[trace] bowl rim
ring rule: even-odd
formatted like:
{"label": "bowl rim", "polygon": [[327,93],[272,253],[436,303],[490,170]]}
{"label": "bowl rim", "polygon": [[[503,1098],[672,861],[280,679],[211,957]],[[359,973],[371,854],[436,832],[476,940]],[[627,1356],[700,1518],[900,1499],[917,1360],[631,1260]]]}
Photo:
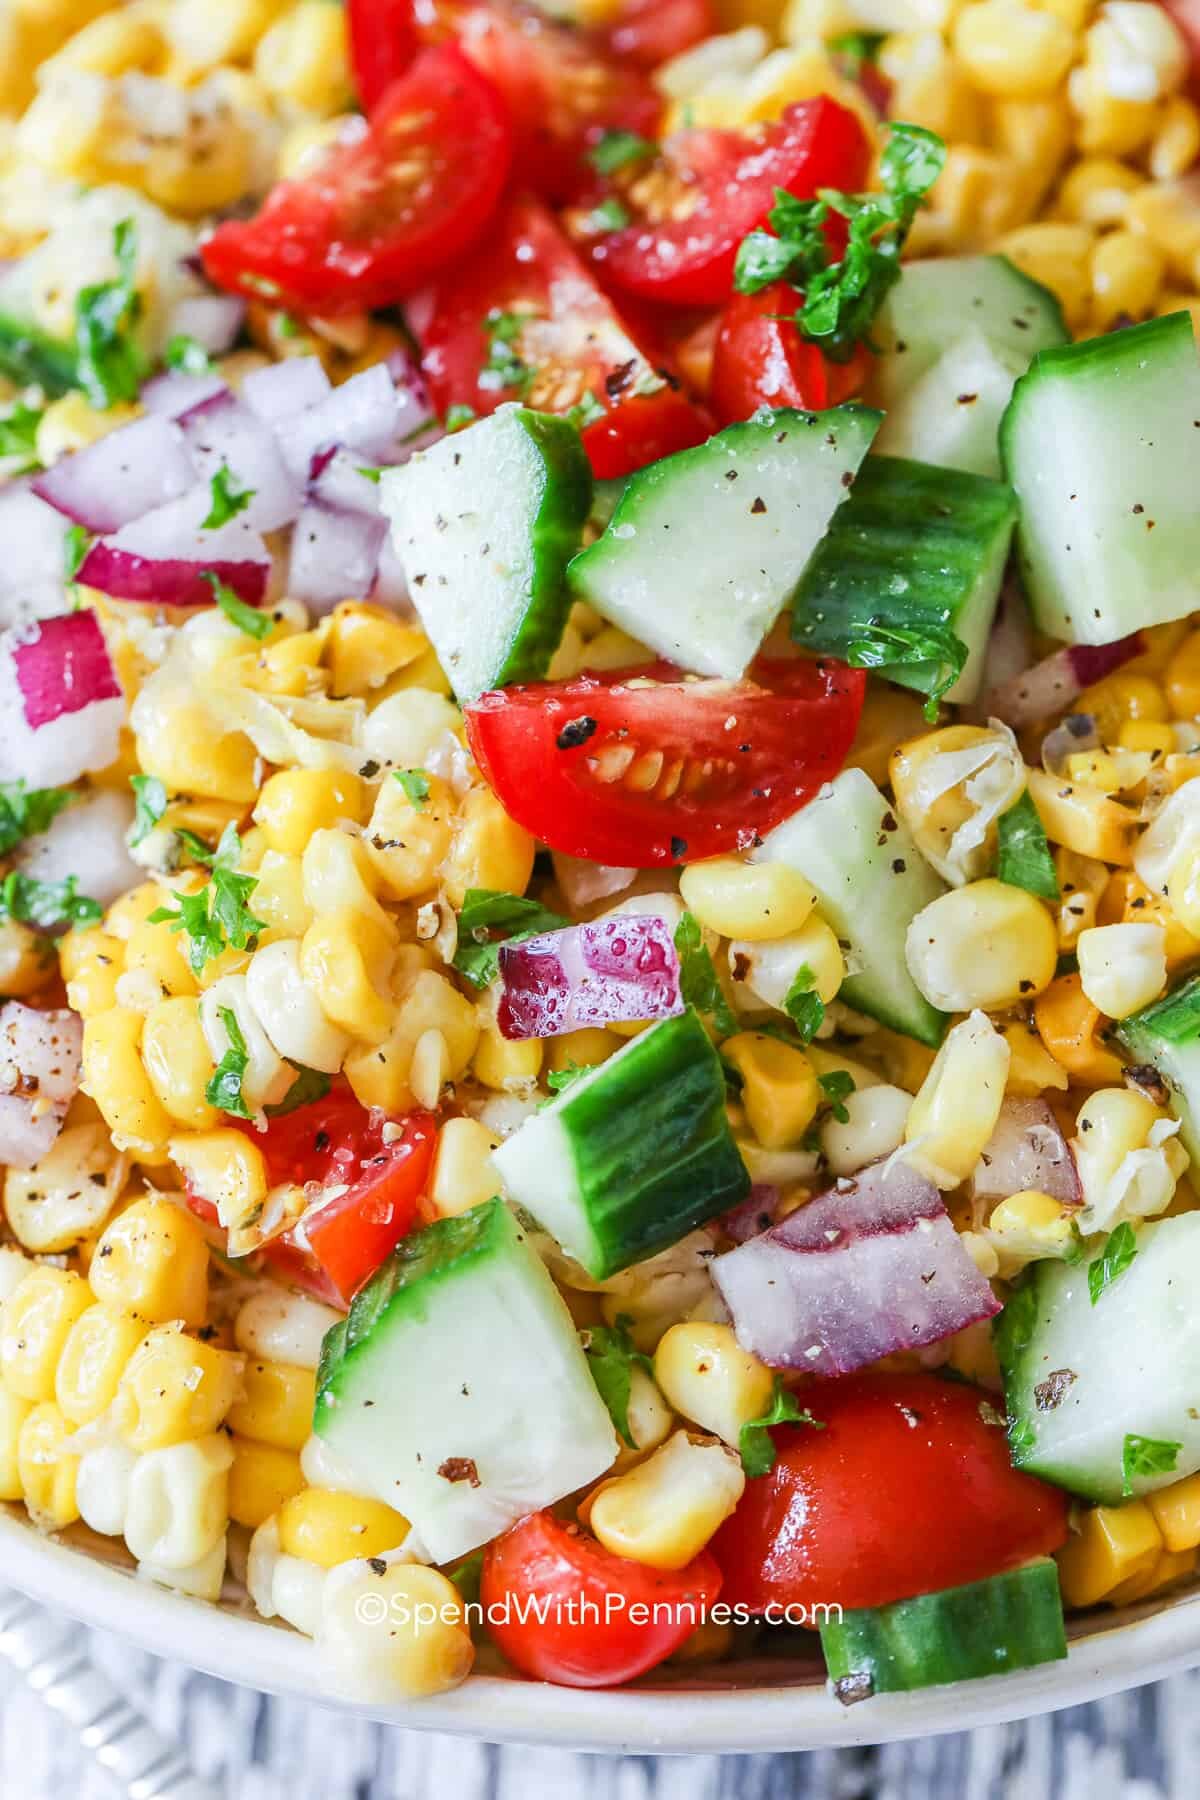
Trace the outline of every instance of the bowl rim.
{"label": "bowl rim", "polygon": [[155,1654],[244,1686],[391,1725],[476,1738],[593,1751],[677,1754],[786,1751],[867,1745],[1009,1722],[1097,1699],[1200,1664],[1200,1592],[1185,1593],[1145,1610],[1088,1618],[1064,1662],[905,1695],[883,1695],[847,1710],[821,1685],[756,1685],[738,1689],[710,1685],[592,1691],[557,1687],[516,1677],[478,1674],[453,1693],[400,1704],[362,1703],[329,1691],[311,1642],[294,1631],[150,1584],[67,1544],[43,1536],[0,1509],[0,1578],[34,1599]]}

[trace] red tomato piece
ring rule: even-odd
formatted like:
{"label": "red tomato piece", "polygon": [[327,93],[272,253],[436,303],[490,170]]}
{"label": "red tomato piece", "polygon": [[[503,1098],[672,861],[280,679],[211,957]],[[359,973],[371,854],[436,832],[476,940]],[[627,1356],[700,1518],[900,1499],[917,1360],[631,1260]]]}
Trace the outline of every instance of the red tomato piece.
{"label": "red tomato piece", "polygon": [[365,134],[330,151],[307,177],[277,184],[254,219],[224,221],[201,247],[206,273],[220,287],[328,316],[386,306],[407,296],[474,243],[494,213],[505,186],[512,156],[512,131],[505,104],[490,83],[455,48],[424,50],[378,104]]}
{"label": "red tomato piece", "polygon": [[803,338],[790,318],[801,298],[785,283],[776,283],[754,295],[734,294],[721,315],[714,352],[710,402],[720,425],[748,419],[759,406],[787,406],[822,411],[829,403],[826,362],[817,346]]}
{"label": "red tomato piece", "polygon": [[605,33],[607,45],[614,56],[643,68],[652,69],[718,32],[720,25],[711,0],[625,0],[618,14]]}
{"label": "red tomato piece", "polygon": [[679,1571],[663,1571],[612,1554],[590,1536],[544,1511],[526,1517],[489,1545],[484,1554],[479,1598],[493,1639],[514,1667],[535,1678],[573,1687],[604,1687],[629,1682],[659,1664],[684,1642],[720,1593],[721,1575],[707,1550]]}
{"label": "red tomato piece", "polygon": [[647,182],[645,164],[620,172],[615,186],[631,222],[590,242],[590,254],[607,282],[647,299],[681,305],[721,304],[731,296],[736,251],[747,233],[765,224],[778,188],[805,199],[826,186],[854,192],[865,183],[871,151],[860,120],[849,110],[825,96],[788,106],[778,121],[744,130],[685,130],[665,142],[654,182]]}
{"label": "red tomato piece", "polygon": [[[608,864],[648,869],[741,850],[793,813],[839,770],[855,734],[863,700],[866,675],[830,659],[757,663],[742,681],[684,680],[670,664],[515,687],[483,695],[466,709],[468,739],[477,762],[508,813],[554,851]],[[648,790],[636,780],[653,757],[659,776]],[[585,737],[578,732],[581,719],[595,726]],[[575,727],[562,748],[559,737],[569,723]],[[633,675],[659,684],[629,686]]]}
{"label": "red tomato piece", "polygon": [[345,0],[351,64],[356,90],[364,111],[371,114],[391,83],[404,74],[416,53],[418,43],[411,0]]}
{"label": "red tomato piece", "polygon": [[1193,60],[1192,75],[1194,88],[1200,80],[1200,0],[1164,0],[1166,10],[1170,13],[1191,47]]}
{"label": "red tomato piece", "polygon": [[[443,413],[456,404],[484,415],[506,400],[523,399],[538,409],[562,413],[589,397],[603,412],[583,429],[583,442],[598,477],[620,476],[664,455],[705,440],[711,422],[681,391],[677,377],[654,366],[563,236],[551,215],[538,201],[526,196],[512,201],[490,235],[490,247],[445,274],[433,289],[430,320],[422,332],[423,367],[435,405]],[[496,386],[486,367],[496,345],[488,320],[521,318],[518,331],[500,344],[505,359],[522,371],[515,385]]]}
{"label": "red tomato piece", "polygon": [[985,1578],[1057,1549],[1066,1539],[1068,1498],[1062,1491],[1012,1468],[1005,1431],[983,1390],[925,1374],[872,1374],[817,1383],[803,1391],[803,1403],[825,1427],[785,1426],[772,1431],[778,1457],[767,1475],[750,1481],[734,1515],[721,1527],[711,1546],[725,1577],[725,1599],[755,1612],[823,1601],[851,1608],[871,1607]]}

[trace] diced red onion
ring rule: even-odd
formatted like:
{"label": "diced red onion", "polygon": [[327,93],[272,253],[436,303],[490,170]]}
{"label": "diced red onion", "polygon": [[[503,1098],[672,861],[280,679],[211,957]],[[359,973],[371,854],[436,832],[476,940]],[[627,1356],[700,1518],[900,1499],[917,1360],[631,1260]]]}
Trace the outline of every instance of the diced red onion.
{"label": "diced red onion", "polygon": [[646,916],[596,921],[538,935],[500,949],[499,966],[502,986],[496,1018],[501,1034],[508,1039],[543,1038],[591,1026],[664,1018],[683,1012],[678,957],[669,925],[661,918]]}
{"label": "diced red onion", "polygon": [[61,1130],[64,1116],[61,1109],[51,1106],[35,1114],[31,1102],[18,1096],[0,1094],[0,1164],[21,1169],[33,1168],[52,1148]]}
{"label": "diced red onion", "polygon": [[288,467],[299,480],[308,481],[315,454],[334,444],[360,453],[365,460],[382,461],[394,445],[399,431],[400,401],[387,369],[378,363],[330,391],[323,400],[287,418],[286,430],[279,434],[280,447]]}
{"label": "diced red onion", "polygon": [[779,1190],[775,1185],[756,1183],[745,1200],[722,1216],[719,1221],[723,1234],[739,1245],[769,1230],[774,1222],[774,1214],[780,1198]]}
{"label": "diced red onion", "polygon": [[140,398],[145,412],[172,418],[176,418],[205,400],[230,391],[224,381],[216,374],[191,374],[177,370],[167,370],[153,378],[142,388]]}
{"label": "diced red onion", "polygon": [[85,773],[107,767],[116,757],[126,704],[96,613],[83,610],[53,617],[5,633],[0,640],[0,779],[23,779],[35,787],[67,784]]}
{"label": "diced red onion", "polygon": [[1067,775],[1067,762],[1070,756],[1091,751],[1100,747],[1100,739],[1095,717],[1087,713],[1068,713],[1058,725],[1043,738],[1041,752],[1043,766],[1048,773],[1060,779]]}
{"label": "diced red onion", "polygon": [[977,699],[962,708],[962,717],[982,722],[996,713],[993,702],[995,694],[1028,669],[1032,659],[1032,629],[1027,606],[1021,593],[1012,580],[1004,583],[985,652],[983,674]]}
{"label": "diced red onion", "polygon": [[334,449],[318,454],[309,489],[312,498],[335,510],[356,512],[382,517],[378,483],[362,473],[364,459],[343,449]]}
{"label": "diced red onion", "polygon": [[1027,1189],[1043,1192],[1066,1205],[1081,1206],[1083,1196],[1073,1153],[1048,1104],[1038,1098],[1008,1097],[1004,1100],[993,1135],[984,1149],[971,1181],[974,1198],[991,1204]]}
{"label": "diced red onion", "polygon": [[68,1105],[78,1088],[82,1045],[82,1023],[76,1014],[65,1009],[42,1012],[14,1001],[0,1007],[0,1164],[29,1169],[49,1152],[60,1132]]}
{"label": "diced red onion", "polygon": [[213,590],[204,573],[212,572],[248,603],[259,603],[265,594],[272,564],[263,537],[240,516],[215,529],[204,530],[202,522],[212,507],[211,488],[205,483],[93,544],[79,570],[79,581],[119,599],[184,607],[213,603]]}
{"label": "diced red onion", "polygon": [[305,602],[319,614],[348,598],[364,597],[372,591],[380,552],[388,529],[381,515],[372,518],[362,513],[336,510],[313,500],[304,505],[293,529],[287,591],[291,597]]}
{"label": "diced red onion", "polygon": [[64,515],[95,532],[112,532],[182,494],[195,484],[197,474],[179,426],[163,416],[150,414],[61,459],[33,481],[34,492]]}
{"label": "diced red onion", "polygon": [[46,832],[27,838],[15,855],[19,868],[37,880],[56,883],[74,874],[80,891],[106,906],[145,878],[145,872],[128,853],[126,835],[135,815],[132,795],[106,787],[84,795],[56,816]]}
{"label": "diced red onion", "polygon": [[180,425],[200,480],[210,483],[222,468],[227,468],[236,487],[252,495],[237,517],[256,531],[269,532],[295,520],[303,501],[302,486],[286,469],[271,428],[228,392],[208,399],[182,416]]}
{"label": "diced red onion", "polygon": [[386,532],[380,549],[375,582],[370,594],[370,599],[377,604],[390,607],[411,617],[413,613],[407,581],[402,562],[394,547],[390,532]]}
{"label": "diced red onion", "polygon": [[267,424],[275,425],[319,404],[331,391],[331,384],[317,356],[299,358],[290,358],[249,373],[241,385],[241,397],[246,406]]}
{"label": "diced red onion", "polygon": [[638,873],[636,869],[605,865],[552,852],[552,860],[558,884],[570,910],[575,911],[622,892],[632,884]]}
{"label": "diced red onion", "polygon": [[0,592],[7,594],[14,590],[54,583],[61,593],[65,576],[65,548],[67,527],[60,512],[36,495],[24,482],[8,484],[0,496],[0,542],[3,546],[3,557],[0,563]]}
{"label": "diced red onion", "polygon": [[181,336],[190,338],[210,355],[220,355],[228,351],[236,341],[245,317],[245,301],[234,295],[213,293],[187,297],[177,302],[170,315],[167,327],[168,337]]}
{"label": "diced red onion", "polygon": [[829,1374],[847,1374],[888,1354],[928,1345],[1000,1310],[990,1287],[964,1249],[935,1187],[904,1163],[893,1158],[869,1168],[792,1213],[782,1222],[711,1263],[712,1278],[730,1309],[739,1342],[771,1366]]}
{"label": "diced red onion", "polygon": [[1083,690],[1141,653],[1145,647],[1142,633],[1136,632],[1115,642],[1100,646],[1078,645],[1065,646],[985,696],[987,712],[1018,730],[1069,709]]}

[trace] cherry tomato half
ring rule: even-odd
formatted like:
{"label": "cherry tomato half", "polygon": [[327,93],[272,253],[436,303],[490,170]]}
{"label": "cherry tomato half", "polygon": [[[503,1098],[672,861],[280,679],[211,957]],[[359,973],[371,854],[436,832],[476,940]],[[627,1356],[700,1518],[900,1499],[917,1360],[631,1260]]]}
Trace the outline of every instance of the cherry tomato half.
{"label": "cherry tomato half", "polygon": [[392,83],[405,73],[417,50],[418,42],[411,0],[345,0],[350,56],[355,85],[363,110],[370,114]]}
{"label": "cherry tomato half", "polygon": [[[483,695],[465,710],[472,752],[506,811],[553,850],[607,864],[649,868],[742,850],[793,813],[839,770],[854,736],[865,690],[865,675],[832,660],[758,662],[743,681],[685,680],[667,663],[557,683],[533,683]],[[644,786],[645,765],[652,757],[659,772],[652,788]]]}
{"label": "cherry tomato half", "polygon": [[720,1529],[711,1546],[725,1576],[724,1599],[762,1614],[768,1607],[827,1602],[850,1608],[872,1607],[984,1578],[1056,1549],[1066,1539],[1068,1498],[1063,1492],[1012,1468],[1002,1421],[984,1391],[929,1375],[875,1373],[814,1384],[803,1391],[803,1403],[825,1427],[783,1426],[772,1431],[778,1457],[768,1474],[750,1481],[734,1514]]}
{"label": "cherry tomato half", "polygon": [[642,68],[653,69],[717,33],[720,25],[711,0],[625,0],[604,36],[613,56]]}
{"label": "cherry tomato half", "polygon": [[[431,317],[421,333],[424,370],[435,405],[444,413],[455,404],[484,415],[506,400],[520,399],[541,410],[563,412],[582,403],[591,408],[591,420],[582,417],[584,446],[598,477],[620,476],[664,455],[703,441],[711,429],[707,416],[689,402],[672,373],[656,368],[575,254],[546,207],[527,196],[512,201],[489,235],[489,248],[451,270],[433,286]],[[512,382],[502,387],[489,363],[500,361]]]}
{"label": "cherry tomato half", "polygon": [[452,46],[424,51],[378,101],[364,134],[331,150],[306,177],[277,184],[254,219],[222,222],[201,249],[209,279],[221,287],[327,316],[385,306],[404,298],[474,243],[497,208],[512,159],[512,130],[505,103],[484,76]]}
{"label": "cherry tomato half", "polygon": [[751,295],[735,294],[721,313],[714,349],[709,402],[721,426],[747,419],[761,406],[790,406],[814,411],[837,405],[862,391],[871,354],[860,344],[843,364],[828,360],[817,345],[803,337],[791,317],[802,303],[802,296],[782,281]]}
{"label": "cherry tomato half", "polygon": [[613,1555],[588,1534],[544,1511],[526,1517],[486,1548],[479,1595],[493,1639],[515,1667],[532,1677],[574,1687],[602,1687],[628,1682],[659,1664],[684,1642],[720,1593],[721,1577],[714,1559],[705,1551],[679,1571],[660,1570]]}

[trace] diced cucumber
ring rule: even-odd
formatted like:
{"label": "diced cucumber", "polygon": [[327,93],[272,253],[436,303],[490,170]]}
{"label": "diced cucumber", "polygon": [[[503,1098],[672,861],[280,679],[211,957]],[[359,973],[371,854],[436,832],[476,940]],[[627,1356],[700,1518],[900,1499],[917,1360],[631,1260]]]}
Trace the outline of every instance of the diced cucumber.
{"label": "diced cucumber", "polygon": [[[1011,1295],[993,1330],[1004,1377],[1014,1464],[1089,1498],[1110,1504],[1161,1487],[1200,1468],[1200,1315],[1194,1301],[1200,1277],[1200,1214],[1189,1213],[1139,1227],[1132,1261],[1102,1289],[1094,1305],[1089,1291],[1088,1266],[1103,1254],[1102,1243],[1088,1260],[1072,1265],[1049,1259],[1033,1264]],[[1180,1446],[1157,1472],[1127,1474],[1125,1446],[1128,1436]]]}
{"label": "diced cucumber", "polygon": [[813,800],[768,835],[751,859],[787,863],[805,876],[819,896],[820,911],[842,943],[850,972],[839,993],[844,1002],[899,1032],[936,1048],[944,1034],[948,1019],[924,998],[908,971],[905,955],[905,935],[914,915],[946,890],[891,806],[861,768],[847,768]]}
{"label": "diced cucumber", "polygon": [[1169,1093],[1168,1106],[1181,1125],[1180,1137],[1194,1163],[1200,1164],[1200,974],[1157,1002],[1118,1023],[1114,1033],[1135,1064],[1152,1066],[1165,1080]]}
{"label": "diced cucumber", "polygon": [[696,1013],[691,1010],[650,1027],[528,1119],[493,1155],[507,1191],[596,1279],[602,1280],[676,1242],[697,1226],[738,1203],[749,1192],[750,1178],[733,1141],[726,1112],[725,1086],[719,1058]]}
{"label": "diced cucumber", "polygon": [[51,398],[63,395],[77,384],[77,357],[74,345],[50,337],[25,321],[13,315],[0,313],[0,373],[20,386],[37,385]]}
{"label": "diced cucumber", "polygon": [[1052,1558],[1042,1558],[1016,1569],[964,1585],[875,1608],[850,1610],[820,1626],[821,1643],[835,1695],[847,1704],[884,1692],[906,1691],[1003,1673],[1066,1658],[1067,1648],[1057,1568]]}
{"label": "diced cucumber", "polygon": [[998,429],[1016,381],[1028,365],[1025,358],[989,343],[978,329],[973,329],[952,345],[888,411],[877,441],[882,452],[901,457],[909,457],[997,479],[1002,476]]}
{"label": "diced cucumber", "polygon": [[494,1199],[456,1217],[443,1218],[404,1239],[355,1299],[347,1318],[326,1336],[318,1374],[314,1429],[368,1492],[391,1504],[410,1520],[435,1562],[445,1562],[491,1539],[527,1512],[550,1504],[605,1472],[618,1451],[611,1420],[590,1375],[570,1314],[542,1261],[502,1201]]}
{"label": "diced cucumber", "polygon": [[1200,544],[1196,470],[1200,463],[1200,364],[1189,314],[1176,313],[1083,342],[1041,352],[1017,384],[1000,430],[1004,468],[1021,506],[1017,537],[1021,573],[1037,625],[1052,637],[1092,644],[1111,642],[1139,628],[1182,618],[1200,607]]}
{"label": "diced cucumber", "polygon": [[732,679],[741,676],[792,594],[838,506],[842,503],[880,423],[880,414],[854,405],[819,413],[762,409],[749,421],[726,428],[704,444],[662,459],[630,477],[605,533],[572,562],[568,578],[574,593],[623,630],[687,670]]}
{"label": "diced cucumber", "polygon": [[[850,648],[872,622],[903,627],[947,626],[966,647],[969,655],[959,678],[944,698],[961,704],[976,698],[982,679],[984,653],[996,608],[1016,515],[1015,499],[1008,487],[980,476],[881,455],[867,456],[846,502],[835,515],[804,576],[793,603],[792,637],[806,649],[847,659]],[[927,662],[887,667],[886,678],[927,694],[936,683],[940,665]]]}
{"label": "diced cucumber", "polygon": [[381,476],[380,492],[417,612],[461,703],[491,688],[543,676],[558,645],[571,601],[564,578],[567,562],[577,549],[592,499],[591,471],[576,429],[567,420],[509,404],[414,456],[405,465]]}

